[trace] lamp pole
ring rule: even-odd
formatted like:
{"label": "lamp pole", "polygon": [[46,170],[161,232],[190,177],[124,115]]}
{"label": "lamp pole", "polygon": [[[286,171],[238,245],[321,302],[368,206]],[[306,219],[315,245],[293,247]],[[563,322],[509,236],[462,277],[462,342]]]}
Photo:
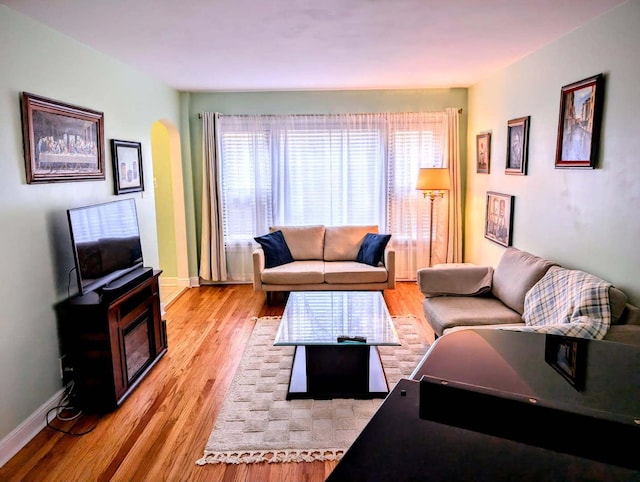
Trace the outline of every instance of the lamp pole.
{"label": "lamp pole", "polygon": [[429,238],[429,256],[428,267],[432,266],[433,246],[433,222],[434,204],[435,196],[443,197],[443,192],[451,189],[450,175],[447,168],[420,168],[419,171],[416,189],[422,191],[425,198],[429,196],[430,201]]}
{"label": "lamp pole", "polygon": [[429,222],[430,226],[429,235],[429,252],[428,267],[432,267],[432,261],[433,239],[433,217],[434,207],[433,208],[434,203],[435,195],[432,190],[429,194],[430,202],[430,217]]}

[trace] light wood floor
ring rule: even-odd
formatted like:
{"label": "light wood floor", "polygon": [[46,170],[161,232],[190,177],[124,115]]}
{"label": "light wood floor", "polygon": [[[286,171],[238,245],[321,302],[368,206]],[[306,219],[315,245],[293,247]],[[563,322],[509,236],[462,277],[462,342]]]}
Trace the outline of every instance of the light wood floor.
{"label": "light wood floor", "polygon": [[[46,428],[0,470],[0,481],[162,481],[323,481],[335,466],[335,462],[196,466],[195,461],[200,458],[254,323],[251,317],[282,314],[284,306],[281,297],[277,296],[271,306],[265,305],[265,295],[254,293],[251,285],[189,288],[168,307],[165,317],[168,328],[168,352],[127,400],[116,411],[101,417],[86,415],[64,428],[78,432],[95,427],[90,433],[79,437],[67,435]],[[384,294],[391,315],[414,314],[421,322],[429,340],[433,342],[433,333],[425,323],[421,305],[422,297],[415,283],[405,282]]]}

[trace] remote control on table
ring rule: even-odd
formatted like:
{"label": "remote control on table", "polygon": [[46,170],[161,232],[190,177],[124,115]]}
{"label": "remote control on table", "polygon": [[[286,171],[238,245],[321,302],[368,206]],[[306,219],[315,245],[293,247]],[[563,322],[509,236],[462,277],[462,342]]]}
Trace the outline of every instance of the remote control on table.
{"label": "remote control on table", "polygon": [[337,342],[340,343],[366,343],[367,339],[363,336],[349,336],[343,335],[337,337]]}

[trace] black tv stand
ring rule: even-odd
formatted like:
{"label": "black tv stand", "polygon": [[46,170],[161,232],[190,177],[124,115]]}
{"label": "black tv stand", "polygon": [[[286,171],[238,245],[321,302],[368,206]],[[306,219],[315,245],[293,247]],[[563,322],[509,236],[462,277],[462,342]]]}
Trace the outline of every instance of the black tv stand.
{"label": "black tv stand", "polygon": [[111,297],[118,294],[120,291],[124,291],[130,287],[152,277],[154,269],[150,267],[140,267],[112,281],[101,288],[102,294]]}

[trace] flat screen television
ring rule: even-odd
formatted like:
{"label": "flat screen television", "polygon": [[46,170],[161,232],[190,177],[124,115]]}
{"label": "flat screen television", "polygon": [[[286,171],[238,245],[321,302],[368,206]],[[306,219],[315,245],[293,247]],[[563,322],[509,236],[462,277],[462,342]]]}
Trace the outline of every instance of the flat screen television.
{"label": "flat screen television", "polygon": [[135,199],[125,199],[106,203],[75,208],[67,210],[68,219],[75,262],[79,292],[83,295],[89,292],[94,291],[143,266],[143,260]]}

